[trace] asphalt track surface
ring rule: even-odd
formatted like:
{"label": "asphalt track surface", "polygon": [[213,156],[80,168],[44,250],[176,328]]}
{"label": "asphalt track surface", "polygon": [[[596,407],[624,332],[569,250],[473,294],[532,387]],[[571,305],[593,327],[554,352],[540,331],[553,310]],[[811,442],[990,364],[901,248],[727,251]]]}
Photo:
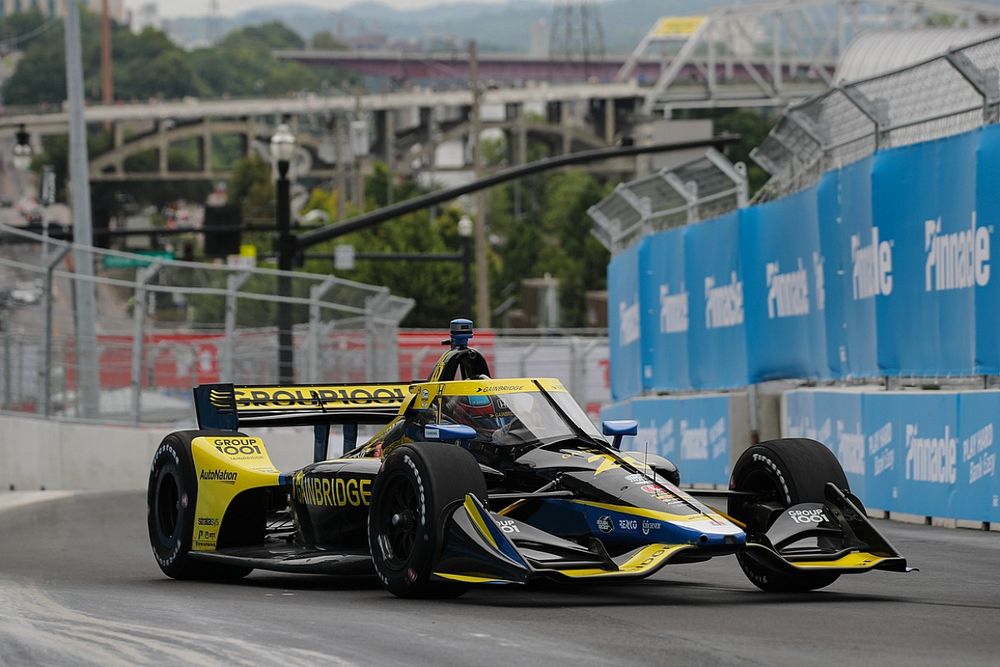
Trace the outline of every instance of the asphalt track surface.
{"label": "asphalt track surface", "polygon": [[147,547],[144,494],[87,494],[0,512],[0,665],[154,664],[263,665],[489,665],[493,664],[564,665],[615,664],[662,665],[1000,665],[1000,534],[879,522],[880,527],[921,572],[908,574],[882,573],[844,577],[825,591],[800,596],[766,594],[751,587],[732,558],[669,568],[643,583],[580,587],[476,590],[450,602],[397,600],[382,590],[374,578],[346,579],[256,572],[236,585],[169,581],[160,574]]}

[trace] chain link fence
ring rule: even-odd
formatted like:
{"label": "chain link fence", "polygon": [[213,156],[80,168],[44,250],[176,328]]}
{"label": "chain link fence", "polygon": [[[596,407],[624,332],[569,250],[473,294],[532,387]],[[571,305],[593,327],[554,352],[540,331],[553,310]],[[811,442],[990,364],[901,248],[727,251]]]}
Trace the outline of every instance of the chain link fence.
{"label": "chain link fence", "polygon": [[663,169],[651,175],[618,185],[611,195],[589,209],[588,213],[594,223],[593,233],[613,254],[627,246],[635,239],[651,233],[714,217],[746,205],[748,189],[745,166],[741,164],[734,165],[715,149],[709,149],[703,156],[675,167]]}
{"label": "chain link fence", "polygon": [[751,152],[751,157],[772,176],[755,197],[755,201],[769,201],[812,185],[824,172],[855,162],[882,148],[901,146],[957,134],[1000,120],[1000,39],[1000,35],[980,40],[890,72],[854,82],[842,83],[824,93],[790,107],[758,148]]}
{"label": "chain link fence", "polygon": [[[73,245],[0,224],[0,409],[58,417],[129,423],[159,423],[191,419],[190,387],[206,382],[275,383],[278,379],[277,305],[281,300],[293,304],[295,382],[350,382],[373,378],[395,379],[400,375],[396,339],[400,322],[413,306],[413,301],[391,295],[387,289],[323,275],[291,273],[291,297],[277,296],[280,271],[178,261]],[[93,294],[96,340],[89,339],[79,303],[86,294]],[[88,385],[97,396],[87,400]]]}

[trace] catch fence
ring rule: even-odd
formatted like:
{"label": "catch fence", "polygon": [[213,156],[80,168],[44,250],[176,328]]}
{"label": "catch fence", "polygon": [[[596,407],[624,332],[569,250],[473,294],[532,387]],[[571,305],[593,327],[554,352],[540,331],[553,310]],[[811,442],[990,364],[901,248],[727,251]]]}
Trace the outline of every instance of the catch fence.
{"label": "catch fence", "polygon": [[[131,423],[190,420],[190,387],[202,382],[273,383],[278,381],[277,305],[281,300],[292,304],[294,373],[296,382],[347,382],[376,377],[395,378],[399,373],[396,338],[400,322],[414,305],[412,300],[394,296],[386,289],[329,276],[290,272],[291,297],[278,296],[279,271],[179,261],[74,245],[0,224],[0,406],[6,410],[36,413],[44,416]],[[94,328],[89,336],[85,309],[88,298],[93,304]]]}

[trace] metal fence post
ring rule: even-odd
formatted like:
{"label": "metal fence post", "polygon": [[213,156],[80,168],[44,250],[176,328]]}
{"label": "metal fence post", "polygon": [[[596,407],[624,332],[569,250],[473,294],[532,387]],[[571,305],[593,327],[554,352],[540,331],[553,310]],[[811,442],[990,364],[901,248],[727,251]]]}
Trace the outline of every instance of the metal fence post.
{"label": "metal fence post", "polygon": [[697,183],[693,181],[683,183],[675,172],[665,171],[660,173],[664,181],[680,195],[684,199],[687,210],[687,223],[693,223],[698,221],[698,213],[697,206],[698,202]]}
{"label": "metal fence post", "polygon": [[137,271],[135,301],[133,309],[133,334],[131,360],[131,381],[132,389],[131,404],[133,420],[137,426],[141,421],[141,398],[143,367],[144,335],[146,309],[147,285],[156,275],[162,266],[162,262],[156,261],[150,265]]}
{"label": "metal fence post", "polygon": [[995,68],[991,68],[992,77],[977,67],[969,57],[962,50],[949,50],[945,56],[946,60],[977,92],[983,99],[983,124],[997,123],[997,113],[1000,102],[1000,86],[997,79]]}
{"label": "metal fence post", "polygon": [[4,399],[3,404],[8,407],[13,404],[12,397],[11,355],[10,346],[10,321],[4,323],[1,329],[3,334],[4,376]]}
{"label": "metal fence post", "polygon": [[237,320],[238,298],[238,291],[251,275],[246,272],[227,275],[227,288],[224,318],[224,343],[220,363],[220,379],[231,383],[234,379],[234,364],[235,332]]}
{"label": "metal fence post", "polygon": [[56,265],[60,264],[73,247],[65,244],[47,263],[46,267],[45,288],[43,293],[45,326],[43,359],[39,371],[41,375],[42,387],[42,415],[48,417],[51,411],[51,367],[53,328],[53,302],[54,272]]}
{"label": "metal fence post", "polygon": [[307,358],[308,368],[305,376],[312,382],[318,382],[322,380],[320,369],[321,360],[320,356],[321,320],[321,305],[320,301],[327,291],[338,281],[334,278],[328,277],[321,284],[310,286],[309,325],[307,343]]}
{"label": "metal fence post", "polygon": [[367,343],[366,368],[367,377],[371,381],[377,380],[380,370],[376,364],[376,354],[377,338],[379,334],[377,325],[378,321],[376,315],[379,309],[390,296],[387,289],[365,299],[365,327]]}

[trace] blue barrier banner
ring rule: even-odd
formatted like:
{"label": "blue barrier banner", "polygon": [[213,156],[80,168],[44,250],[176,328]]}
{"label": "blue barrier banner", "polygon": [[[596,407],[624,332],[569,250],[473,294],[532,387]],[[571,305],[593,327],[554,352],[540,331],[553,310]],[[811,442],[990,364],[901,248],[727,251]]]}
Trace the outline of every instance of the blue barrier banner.
{"label": "blue barrier banner", "polygon": [[958,396],[954,393],[930,392],[912,393],[872,393],[863,395],[862,408],[869,455],[866,470],[871,472],[867,494],[873,507],[926,516],[953,517],[955,509],[953,499],[956,489],[959,450],[958,433]]}
{"label": "blue barrier banner", "polygon": [[689,299],[685,280],[684,229],[678,228],[649,236],[640,248],[640,302],[642,306],[641,332],[643,355],[643,386],[646,390],[665,391],[690,389],[688,370]]}
{"label": "blue barrier banner", "polygon": [[865,434],[862,424],[862,391],[826,391],[796,390],[785,393],[786,409],[785,434],[789,437],[799,437],[817,440],[831,449],[841,463],[848,481],[851,491],[866,503],[866,477]]}
{"label": "blue barrier banner", "polygon": [[871,194],[871,176],[872,160],[870,156],[844,168],[826,173],[820,180],[817,190],[820,248],[822,253],[825,291],[825,327],[828,363],[833,376],[838,378],[867,377],[877,376],[875,301],[881,296],[890,294],[892,290],[892,250],[888,242],[880,238],[880,229],[872,225]]}
{"label": "blue barrier banner", "polygon": [[682,484],[711,484],[728,485],[730,475],[729,456],[730,446],[729,397],[722,395],[670,399],[674,405],[674,414],[676,419],[679,456],[673,459],[679,466]]}
{"label": "blue barrier banner", "polygon": [[676,400],[660,397],[653,397],[632,400],[632,418],[638,422],[638,434],[626,448],[638,452],[645,452],[648,445],[648,453],[665,457],[679,465],[678,452],[678,426],[676,418]]}
{"label": "blue barrier banner", "polygon": [[954,503],[954,517],[963,519],[995,522],[1000,520],[1000,481],[996,469],[998,447],[996,441],[1000,419],[1000,392],[986,391],[958,394],[958,465]]}
{"label": "blue barrier banner", "polygon": [[602,421],[609,420],[621,420],[632,419],[631,402],[626,400],[620,402],[608,404],[601,407],[600,416]]}
{"label": "blue barrier banner", "polygon": [[973,287],[986,287],[990,277],[990,230],[976,222],[976,153],[979,131],[883,151],[874,156],[872,172],[872,216],[880,231],[880,238],[889,244],[892,267],[891,292],[876,300],[878,364],[884,373],[908,375],[962,375],[974,372],[975,315]]}
{"label": "blue barrier banner", "polygon": [[[992,275],[993,258],[1000,257],[1000,235],[989,231],[988,259],[983,270],[983,285],[977,280],[975,290],[975,311],[976,337],[975,358],[978,374],[1000,374],[1000,307],[1000,279],[994,279]],[[981,128],[977,152],[976,199],[977,223],[979,227],[989,230],[1000,230],[1000,125],[992,125]]]}
{"label": "blue barrier banner", "polygon": [[612,398],[619,400],[639,394],[642,390],[639,282],[639,245],[634,245],[611,258],[608,268],[608,305],[610,380]]}
{"label": "blue barrier banner", "polygon": [[809,188],[772,202],[740,210],[740,236],[745,297],[747,361],[750,381],[754,383],[782,378],[815,378],[827,375],[824,311],[825,301],[823,262],[819,247],[816,188]]}
{"label": "blue barrier banner", "polygon": [[684,227],[685,278],[689,291],[689,374],[692,386],[700,389],[741,387],[747,384],[747,355],[743,280],[739,247],[740,239],[738,214],[734,212],[718,218]]}

